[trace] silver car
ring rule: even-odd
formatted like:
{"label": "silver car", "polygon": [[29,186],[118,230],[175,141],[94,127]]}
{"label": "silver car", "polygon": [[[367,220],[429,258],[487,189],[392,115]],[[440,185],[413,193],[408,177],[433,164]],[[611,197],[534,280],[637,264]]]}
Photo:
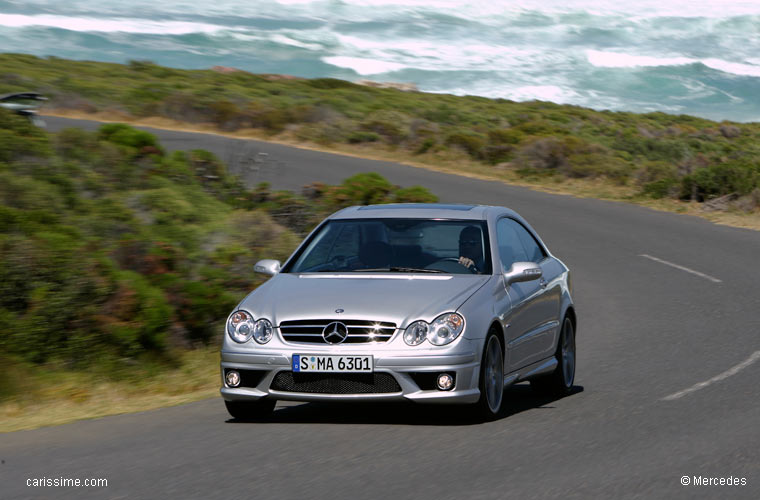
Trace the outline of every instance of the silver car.
{"label": "silver car", "polygon": [[254,270],[274,276],[247,296],[228,317],[221,354],[222,395],[230,415],[244,420],[270,414],[277,400],[314,401],[406,400],[422,403],[469,404],[486,419],[499,415],[505,386],[529,379],[535,389],[559,395],[569,393],[574,381],[576,316],[568,267],[552,255],[529,224],[515,212],[504,207],[436,204],[392,204],[348,207],[332,215],[316,227],[281,268],[279,261],[261,260]]}

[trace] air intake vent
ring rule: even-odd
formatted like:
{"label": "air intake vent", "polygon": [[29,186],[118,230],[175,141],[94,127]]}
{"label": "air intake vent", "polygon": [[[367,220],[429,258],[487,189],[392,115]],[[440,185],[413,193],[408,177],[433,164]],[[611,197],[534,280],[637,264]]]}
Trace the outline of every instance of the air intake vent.
{"label": "air intake vent", "polygon": [[358,374],[354,373],[296,373],[288,371],[281,371],[275,376],[270,388],[271,390],[289,392],[328,394],[361,394],[392,393],[401,392],[401,388],[393,376],[387,373]]}

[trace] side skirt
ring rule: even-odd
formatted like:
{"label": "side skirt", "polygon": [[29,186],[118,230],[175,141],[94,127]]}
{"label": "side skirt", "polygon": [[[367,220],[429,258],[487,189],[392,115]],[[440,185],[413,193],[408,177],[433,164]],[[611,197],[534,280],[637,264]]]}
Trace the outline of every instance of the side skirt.
{"label": "side skirt", "polygon": [[548,374],[554,371],[558,364],[557,359],[553,356],[527,366],[519,370],[507,374],[504,378],[504,386],[505,388],[515,383],[531,379],[537,376]]}

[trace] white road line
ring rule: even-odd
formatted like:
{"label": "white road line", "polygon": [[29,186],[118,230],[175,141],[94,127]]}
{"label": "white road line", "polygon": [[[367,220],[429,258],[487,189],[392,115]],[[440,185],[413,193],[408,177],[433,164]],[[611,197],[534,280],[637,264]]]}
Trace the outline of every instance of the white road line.
{"label": "white road line", "polygon": [[709,280],[716,283],[721,283],[722,280],[700,272],[691,269],[686,267],[645,254],[640,254],[639,256],[670,266],[675,268],[695,275]]}
{"label": "white road line", "polygon": [[736,374],[751,365],[760,358],[760,351],[755,351],[748,359],[744,361],[724,372],[708,380],[696,384],[686,389],[661,398],[662,401],[672,401],[704,388],[712,384],[723,380]]}

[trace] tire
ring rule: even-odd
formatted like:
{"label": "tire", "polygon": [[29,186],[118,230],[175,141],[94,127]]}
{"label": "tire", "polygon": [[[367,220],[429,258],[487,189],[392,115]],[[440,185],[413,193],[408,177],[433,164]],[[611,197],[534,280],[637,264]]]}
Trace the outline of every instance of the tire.
{"label": "tire", "polygon": [[256,401],[224,401],[226,407],[228,412],[234,419],[241,420],[254,420],[261,419],[271,414],[276,404],[276,400],[271,400],[267,398]]}
{"label": "tire", "polygon": [[550,375],[539,377],[530,381],[532,388],[540,393],[555,396],[564,396],[570,393],[573,386],[575,375],[576,350],[574,328],[572,322],[569,317],[565,317],[557,347],[555,354],[558,364],[554,371]]}
{"label": "tire", "polygon": [[502,408],[504,387],[503,364],[503,350],[501,342],[499,338],[495,333],[490,331],[486,339],[480,369],[479,385],[480,397],[476,405],[477,413],[485,420],[492,420],[498,417]]}

